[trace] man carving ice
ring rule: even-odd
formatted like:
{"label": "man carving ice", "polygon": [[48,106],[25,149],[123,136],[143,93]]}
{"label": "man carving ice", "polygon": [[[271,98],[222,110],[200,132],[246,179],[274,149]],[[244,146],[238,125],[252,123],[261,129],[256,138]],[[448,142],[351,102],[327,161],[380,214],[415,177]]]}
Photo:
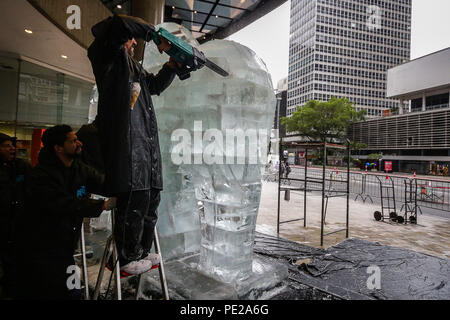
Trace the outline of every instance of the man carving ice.
{"label": "man carving ice", "polygon": [[[157,209],[160,199],[159,194],[163,187],[162,181],[161,160],[156,117],[150,95],[158,95],[170,85],[180,65],[171,59],[162,68],[157,75],[148,74],[133,57],[136,39],[151,40],[155,30],[153,26],[138,18],[128,16],[116,15],[95,25],[92,30],[95,39],[88,50],[88,56],[91,62],[99,91],[98,112],[98,127],[105,168],[105,184],[107,195],[117,197],[117,213],[114,234],[119,253],[119,261],[123,272],[130,274],[141,274],[159,263],[159,255],[150,253],[157,216]],[[170,49],[170,44],[163,39],[158,48],[161,53]]]}

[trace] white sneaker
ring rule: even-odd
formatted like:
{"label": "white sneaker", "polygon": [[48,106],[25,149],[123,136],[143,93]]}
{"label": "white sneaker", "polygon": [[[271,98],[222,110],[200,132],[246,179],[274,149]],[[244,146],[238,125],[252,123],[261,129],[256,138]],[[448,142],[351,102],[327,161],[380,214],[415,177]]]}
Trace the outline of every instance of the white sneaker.
{"label": "white sneaker", "polygon": [[160,262],[160,254],[150,253],[145,257],[142,259],[146,261],[151,261],[152,265],[153,266],[158,265]]}
{"label": "white sneaker", "polygon": [[146,260],[139,260],[137,261],[133,261],[120,268],[120,271],[130,275],[136,275],[144,273],[148,271],[152,268],[152,261]]}

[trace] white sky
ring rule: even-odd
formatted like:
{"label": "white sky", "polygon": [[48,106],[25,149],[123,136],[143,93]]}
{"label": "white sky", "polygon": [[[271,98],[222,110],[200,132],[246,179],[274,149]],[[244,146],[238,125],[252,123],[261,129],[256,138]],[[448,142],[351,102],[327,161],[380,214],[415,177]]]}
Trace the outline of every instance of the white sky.
{"label": "white sky", "polygon": [[[274,88],[279,80],[287,76],[288,71],[290,0],[286,3],[238,32],[230,36],[228,39],[241,43],[256,52],[256,54],[264,60],[272,77]],[[422,56],[445,48],[450,47],[450,0],[412,0],[411,60]]]}

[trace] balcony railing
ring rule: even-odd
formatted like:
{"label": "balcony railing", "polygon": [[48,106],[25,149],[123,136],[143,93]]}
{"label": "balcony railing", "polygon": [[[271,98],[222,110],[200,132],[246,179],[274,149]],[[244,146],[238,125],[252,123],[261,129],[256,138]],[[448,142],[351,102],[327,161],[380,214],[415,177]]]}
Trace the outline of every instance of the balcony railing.
{"label": "balcony railing", "polygon": [[448,102],[447,104],[443,104],[428,106],[426,106],[426,111],[440,109],[444,108],[448,108],[449,106]]}

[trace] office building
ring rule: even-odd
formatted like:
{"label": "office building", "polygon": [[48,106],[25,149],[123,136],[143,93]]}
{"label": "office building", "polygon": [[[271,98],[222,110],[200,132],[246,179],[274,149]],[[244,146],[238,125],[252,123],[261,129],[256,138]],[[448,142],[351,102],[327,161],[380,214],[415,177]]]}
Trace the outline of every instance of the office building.
{"label": "office building", "polygon": [[409,60],[410,56],[411,22],[411,0],[291,0],[288,88],[288,99],[287,114],[291,115],[300,106],[311,100],[327,101],[332,97],[344,97],[355,103],[356,110],[367,110],[367,117],[382,117],[383,110],[400,108],[400,101],[392,97],[386,97],[386,70]]}
{"label": "office building", "polygon": [[387,75],[387,97],[403,100],[409,107],[405,113],[356,123],[350,128],[349,135],[351,140],[364,143],[368,146],[355,158],[366,159],[368,154],[375,153],[382,154],[383,160],[392,162],[394,171],[440,174],[445,172],[444,168],[450,166],[450,109],[449,105],[450,95],[450,48],[416,59],[388,70]]}

